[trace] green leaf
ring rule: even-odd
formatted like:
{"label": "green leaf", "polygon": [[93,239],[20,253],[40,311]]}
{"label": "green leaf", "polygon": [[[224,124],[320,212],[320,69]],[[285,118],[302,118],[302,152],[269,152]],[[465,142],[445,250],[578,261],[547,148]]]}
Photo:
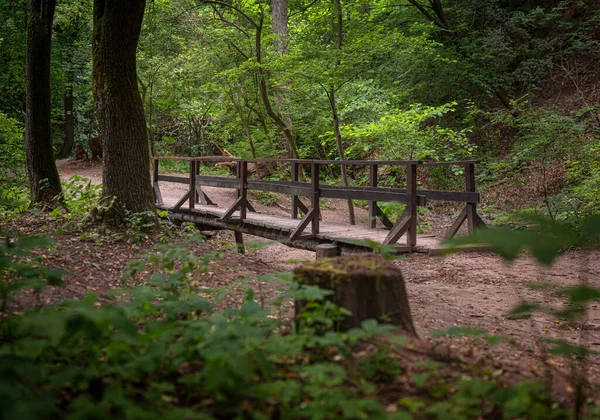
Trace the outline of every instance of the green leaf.
{"label": "green leaf", "polygon": [[535,311],[539,309],[539,305],[525,302],[523,302],[511,310],[507,316],[508,319],[520,319],[528,317]]}
{"label": "green leaf", "polygon": [[591,301],[600,300],[600,289],[595,288],[585,285],[580,285],[565,289],[564,294],[569,297],[572,303],[585,303]]}

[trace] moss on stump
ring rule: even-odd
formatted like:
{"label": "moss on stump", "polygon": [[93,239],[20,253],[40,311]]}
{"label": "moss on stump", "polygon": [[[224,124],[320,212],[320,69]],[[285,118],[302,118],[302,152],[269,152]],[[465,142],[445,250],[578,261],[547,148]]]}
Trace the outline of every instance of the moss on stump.
{"label": "moss on stump", "polygon": [[[342,321],[339,329],[343,331],[360,326],[361,322],[367,319],[374,319],[402,327],[410,335],[417,336],[413,323],[404,281],[401,270],[377,254],[358,254],[340,257],[320,259],[302,265],[295,270],[295,278],[300,284],[317,286],[335,292],[329,298],[333,303],[350,311],[353,314]],[[300,313],[305,303],[297,300],[295,304],[296,316]]]}

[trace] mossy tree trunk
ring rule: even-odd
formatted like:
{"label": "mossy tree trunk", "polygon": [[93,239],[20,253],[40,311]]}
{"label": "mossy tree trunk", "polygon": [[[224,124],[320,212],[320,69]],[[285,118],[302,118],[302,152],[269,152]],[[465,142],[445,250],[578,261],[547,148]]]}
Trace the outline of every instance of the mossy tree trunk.
{"label": "mossy tree trunk", "polygon": [[93,62],[93,94],[99,119],[103,144],[103,201],[113,203],[103,217],[105,222],[117,224],[121,221],[125,211],[140,212],[155,210],[149,170],[149,149],[143,105],[138,88],[136,65],[136,53],[145,7],[145,0],[94,0]]}
{"label": "mossy tree trunk", "polygon": [[30,187],[32,204],[42,204],[45,208],[54,209],[61,201],[60,197],[62,192],[59,176],[53,154],[51,131],[51,105],[50,72],[51,45],[52,29],[56,0],[32,0],[29,5],[29,12],[27,26],[26,49],[26,102],[25,145],[28,177]]}
{"label": "mossy tree trunk", "polygon": [[[329,298],[333,303],[350,311],[352,315],[343,319],[339,327],[341,331],[359,327],[364,320],[373,319],[399,326],[409,335],[417,336],[412,320],[408,298],[402,273],[399,269],[378,255],[372,254],[358,254],[347,256],[322,259],[303,264],[295,270],[295,278],[300,284],[317,286],[335,292]],[[303,310],[306,302],[296,301],[295,307],[297,317]]]}

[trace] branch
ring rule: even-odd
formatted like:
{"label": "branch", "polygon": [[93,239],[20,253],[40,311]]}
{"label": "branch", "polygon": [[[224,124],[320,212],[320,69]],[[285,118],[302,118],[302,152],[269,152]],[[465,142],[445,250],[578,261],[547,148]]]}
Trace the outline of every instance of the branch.
{"label": "branch", "polygon": [[419,1],[415,0],[407,0],[415,7],[429,20],[437,26],[443,29],[448,29],[448,28],[444,26],[444,24],[440,21],[427,10],[426,9]]}
{"label": "branch", "polygon": [[245,13],[240,9],[237,7],[218,0],[201,0],[200,3],[215,5],[220,5],[227,8],[231,9],[237,12],[251,24],[254,28],[258,28],[258,24],[253,20]]}
{"label": "branch", "polygon": [[244,58],[248,60],[249,58],[249,56],[240,49],[235,43],[231,42],[230,41],[231,46],[239,52]]}
{"label": "branch", "polygon": [[316,4],[319,0],[314,0],[305,7],[299,11],[295,13],[291,13],[288,15],[288,19],[294,16],[299,14],[303,14],[305,12],[311,7]]}
{"label": "branch", "polygon": [[216,5],[211,3],[210,4],[214,11],[219,17],[219,19],[223,22],[232,26],[235,28],[245,36],[249,39],[249,34],[241,27],[235,23],[226,19],[221,11],[217,9]]}

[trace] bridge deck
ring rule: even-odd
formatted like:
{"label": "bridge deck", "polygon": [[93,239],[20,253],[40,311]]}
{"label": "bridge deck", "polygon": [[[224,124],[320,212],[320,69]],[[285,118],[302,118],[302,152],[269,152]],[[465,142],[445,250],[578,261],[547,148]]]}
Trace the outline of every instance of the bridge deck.
{"label": "bridge deck", "polygon": [[[172,218],[176,220],[193,222],[208,228],[239,230],[246,233],[264,237],[268,239],[280,241],[288,245],[300,248],[314,250],[319,243],[338,243],[344,252],[360,251],[371,247],[368,242],[374,242],[380,245],[389,233],[387,229],[344,225],[322,220],[320,224],[320,232],[315,235],[305,235],[291,243],[289,237],[299,223],[299,219],[259,213],[248,212],[243,222],[239,222],[239,211],[234,213],[231,220],[226,222],[219,219],[226,213],[227,208],[210,205],[196,204],[194,209],[190,210],[187,204],[170,214]],[[413,252],[438,253],[443,249],[440,239],[433,235],[418,235],[418,245],[412,248]],[[158,208],[169,210],[174,206],[176,200],[167,198],[164,204]],[[407,252],[412,249],[403,244],[395,244],[394,246],[397,252]]]}

